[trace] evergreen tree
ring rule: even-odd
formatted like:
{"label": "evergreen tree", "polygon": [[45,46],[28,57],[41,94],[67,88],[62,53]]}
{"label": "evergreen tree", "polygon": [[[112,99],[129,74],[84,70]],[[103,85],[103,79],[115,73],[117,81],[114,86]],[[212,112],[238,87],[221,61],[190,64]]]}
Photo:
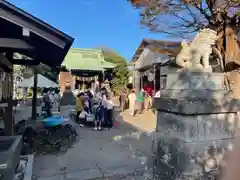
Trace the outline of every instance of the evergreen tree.
{"label": "evergreen tree", "polygon": [[116,64],[116,66],[113,71],[114,71],[114,77],[111,82],[113,91],[117,92],[115,93],[120,93],[125,86],[126,88],[127,82],[128,84],[129,74],[128,64],[127,62],[124,58],[117,53],[110,49],[106,48],[102,48],[103,53],[105,61],[115,64]]}

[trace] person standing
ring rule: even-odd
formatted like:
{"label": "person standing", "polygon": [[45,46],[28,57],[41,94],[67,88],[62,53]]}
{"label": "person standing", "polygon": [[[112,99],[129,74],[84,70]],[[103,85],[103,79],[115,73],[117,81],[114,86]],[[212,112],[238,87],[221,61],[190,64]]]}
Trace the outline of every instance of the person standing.
{"label": "person standing", "polygon": [[77,96],[76,101],[76,122],[79,123],[79,117],[80,113],[84,110],[84,97],[83,99],[84,95],[83,93],[79,93]]}
{"label": "person standing", "polygon": [[94,124],[94,128],[92,129],[97,130],[102,130],[102,124],[104,121],[104,108],[102,104],[103,99],[101,95],[101,93],[96,95],[99,95],[97,96],[96,96],[96,100],[93,104],[92,109],[92,111],[95,116]]}
{"label": "person standing", "polygon": [[78,117],[78,122],[80,126],[80,127],[84,127],[87,121],[87,117],[88,115],[87,110],[89,109],[84,108],[81,112]]}
{"label": "person standing", "polygon": [[137,100],[139,108],[139,112],[137,113],[141,114],[143,112],[144,104],[144,89],[143,88],[138,92],[137,96]]}
{"label": "person standing", "polygon": [[145,92],[145,106],[144,104],[145,110],[146,110],[150,109],[152,106],[152,100],[153,90],[151,86],[149,85],[148,85]]}
{"label": "person standing", "polygon": [[55,93],[53,89],[51,87],[50,90],[48,92],[49,96],[52,106],[56,105],[55,104],[55,100],[54,95]]}
{"label": "person standing", "polygon": [[90,89],[86,91],[87,96],[88,94],[89,100],[89,112],[87,113],[91,113],[92,105],[92,100],[94,96],[94,95],[91,91]]}
{"label": "person standing", "polygon": [[135,115],[135,109],[136,99],[136,95],[134,90],[132,90],[128,97],[129,101],[129,105],[130,115],[133,116]]}
{"label": "person standing", "polygon": [[54,99],[55,97],[56,106],[58,110],[59,113],[60,111],[60,104],[61,98],[59,89],[56,89],[55,92],[54,97],[55,95]]}
{"label": "person standing", "polygon": [[109,129],[113,127],[113,114],[114,104],[110,96],[109,96],[104,100],[105,102],[104,101],[105,109],[105,122],[107,126]]}
{"label": "person standing", "polygon": [[89,113],[90,107],[90,99],[87,93],[85,92],[83,97],[84,101],[84,109],[86,109],[87,113]]}
{"label": "person standing", "polygon": [[77,96],[80,92],[80,90],[79,89],[75,89],[74,91],[73,89],[73,93],[76,98]]}
{"label": "person standing", "polygon": [[126,89],[124,88],[121,95],[120,96],[119,101],[120,99],[120,106],[122,113],[125,109],[125,107],[126,103],[125,105],[126,101]]}
{"label": "person standing", "polygon": [[43,98],[42,111],[46,112],[47,117],[50,117],[52,115],[51,111],[52,105],[51,100],[49,96],[49,90],[45,88],[44,91]]}

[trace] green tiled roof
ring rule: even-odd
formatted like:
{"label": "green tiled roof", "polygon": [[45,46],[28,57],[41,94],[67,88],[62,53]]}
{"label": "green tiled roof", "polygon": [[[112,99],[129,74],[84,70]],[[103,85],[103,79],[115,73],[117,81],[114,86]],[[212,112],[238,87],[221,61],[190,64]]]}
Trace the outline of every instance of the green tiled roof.
{"label": "green tiled roof", "polygon": [[114,67],[116,66],[113,64],[105,61],[101,50],[99,49],[89,49],[77,48],[73,48],[71,49],[70,49],[64,60],[62,64],[63,67],[64,65],[67,69],[76,70],[86,70],[101,71],[105,69],[115,68]]}

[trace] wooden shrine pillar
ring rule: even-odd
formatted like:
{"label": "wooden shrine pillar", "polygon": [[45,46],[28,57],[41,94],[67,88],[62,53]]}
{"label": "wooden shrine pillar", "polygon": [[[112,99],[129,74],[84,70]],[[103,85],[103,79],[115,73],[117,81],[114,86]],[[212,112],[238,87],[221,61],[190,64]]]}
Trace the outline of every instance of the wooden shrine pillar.
{"label": "wooden shrine pillar", "polygon": [[1,57],[1,63],[3,72],[1,81],[2,85],[1,89],[2,93],[1,103],[1,107],[3,111],[3,115],[4,125],[5,126],[4,131],[4,135],[9,136],[13,135],[13,128],[14,124],[13,115],[13,74],[13,65],[11,62],[13,58],[13,54],[12,52],[8,52],[7,54],[6,52],[6,57]]}
{"label": "wooden shrine pillar", "polygon": [[31,118],[32,120],[36,120],[37,116],[37,90],[38,78],[37,80],[38,75],[36,67],[33,68],[34,80],[33,92],[32,105],[32,114]]}

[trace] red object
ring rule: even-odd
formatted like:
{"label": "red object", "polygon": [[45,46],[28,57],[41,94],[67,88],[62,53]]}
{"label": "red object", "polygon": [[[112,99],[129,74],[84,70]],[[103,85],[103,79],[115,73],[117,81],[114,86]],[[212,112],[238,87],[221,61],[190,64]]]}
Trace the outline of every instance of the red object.
{"label": "red object", "polygon": [[149,85],[146,89],[146,92],[151,96],[152,96],[153,90]]}
{"label": "red object", "polygon": [[116,127],[118,126],[118,122],[115,121],[114,124],[115,128]]}

